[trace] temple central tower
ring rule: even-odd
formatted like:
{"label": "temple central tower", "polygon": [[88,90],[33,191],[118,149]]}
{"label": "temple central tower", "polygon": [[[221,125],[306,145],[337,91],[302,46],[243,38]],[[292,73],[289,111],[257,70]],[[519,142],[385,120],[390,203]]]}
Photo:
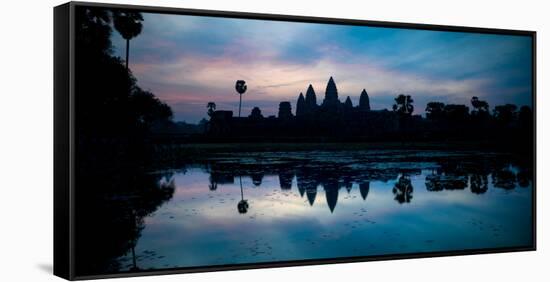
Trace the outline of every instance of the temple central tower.
{"label": "temple central tower", "polygon": [[332,76],[331,76],[327,84],[324,101],[323,102],[323,106],[328,107],[337,107],[340,102],[338,98],[338,93],[336,85]]}
{"label": "temple central tower", "polygon": [[332,76],[331,76],[327,84],[325,95],[325,100],[329,100],[330,101],[334,100],[338,100],[338,93],[336,85]]}

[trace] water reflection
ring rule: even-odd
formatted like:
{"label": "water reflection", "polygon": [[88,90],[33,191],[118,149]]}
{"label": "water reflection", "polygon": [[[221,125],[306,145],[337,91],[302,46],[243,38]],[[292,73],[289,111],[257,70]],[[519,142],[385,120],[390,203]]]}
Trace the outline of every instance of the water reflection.
{"label": "water reflection", "polygon": [[487,175],[479,174],[471,174],[469,180],[470,178],[470,186],[471,192],[477,194],[481,194],[485,193],[488,189],[488,177]]}
{"label": "water reflection", "polygon": [[[88,234],[85,247],[79,247],[79,252],[89,254],[87,267],[98,273],[224,264],[374,255],[527,245],[532,238],[530,224],[532,170],[529,165],[508,155],[480,153],[430,152],[386,152],[338,152],[292,153],[282,154],[260,153],[236,156],[231,154],[208,156],[203,159],[151,171],[131,170],[114,178],[94,178],[97,184],[126,187],[114,196],[103,195],[101,200],[86,199],[92,212],[84,218],[93,225],[80,225]],[[110,244],[92,243],[109,238],[102,230],[112,230],[121,238],[111,238]]]}
{"label": "water reflection", "polygon": [[238,208],[239,213],[243,214],[247,213],[249,206],[248,201],[244,199],[244,195],[242,183],[242,178],[243,177],[239,176],[240,189],[241,193],[241,199],[238,204],[237,208]]}
{"label": "water reflection", "polygon": [[512,171],[510,167],[505,167],[507,168],[502,168],[497,170],[493,172],[492,176],[492,180],[494,184],[495,187],[504,189],[508,190],[513,189],[516,187],[516,174]]}
{"label": "water reflection", "polygon": [[413,196],[412,197],[413,187],[411,183],[410,177],[408,174],[404,174],[399,177],[399,178],[392,191],[395,196],[394,198],[399,204],[408,203],[412,200]]}
{"label": "water reflection", "polygon": [[[301,197],[306,197],[310,206],[314,205],[318,189],[324,191],[329,210],[333,213],[338,203],[339,191],[344,188],[348,194],[352,193],[353,187],[358,186],[361,198],[366,201],[369,191],[371,181],[395,182],[392,191],[395,201],[400,204],[407,204],[412,202],[414,188],[410,177],[422,175],[422,169],[410,168],[415,162],[404,163],[405,168],[400,167],[400,162],[390,162],[392,168],[383,169],[361,166],[342,168],[335,168],[333,163],[316,163],[312,165],[304,165],[308,162],[289,163],[279,166],[271,164],[263,165],[259,164],[251,168],[250,164],[243,164],[237,161],[231,160],[220,165],[214,164],[205,167],[204,171],[210,174],[208,187],[210,191],[215,191],[218,186],[233,184],[235,176],[239,178],[239,182],[242,186],[242,177],[247,177],[251,179],[254,187],[261,188],[264,175],[276,175],[278,179],[278,187],[283,191],[288,191],[292,189],[293,182],[295,178],[298,192]],[[528,187],[533,179],[528,167],[518,167],[519,163],[512,164],[509,160],[503,163],[501,158],[491,159],[478,157],[468,159],[448,160],[430,163],[416,163],[420,166],[426,167],[431,172],[424,176],[426,190],[432,192],[448,190],[463,190],[467,188],[474,194],[483,194],[488,190],[489,184],[488,178],[491,177],[494,187],[509,190],[518,187]],[[243,198],[242,208],[238,209],[240,213],[246,213],[248,206]]]}
{"label": "water reflection", "polygon": [[[142,232],[146,225],[144,219],[151,214],[164,203],[171,199],[176,188],[174,171],[168,171],[164,173],[153,174],[136,167],[130,167],[133,169],[114,168],[108,167],[116,171],[116,174],[104,174],[88,173],[92,170],[79,170],[79,188],[76,194],[78,204],[76,211],[76,232],[81,240],[77,240],[75,249],[80,262],[77,266],[78,273],[82,275],[102,273],[118,272],[122,268],[128,268],[133,271],[141,270],[138,264],[139,259],[135,250]],[[126,266],[121,265],[115,258],[124,255],[131,254],[131,264]],[[179,173],[186,173],[180,169]]]}
{"label": "water reflection", "polygon": [[359,183],[360,193],[363,200],[366,200],[367,197],[369,192],[370,186],[370,182],[366,181],[368,182],[365,182]]}

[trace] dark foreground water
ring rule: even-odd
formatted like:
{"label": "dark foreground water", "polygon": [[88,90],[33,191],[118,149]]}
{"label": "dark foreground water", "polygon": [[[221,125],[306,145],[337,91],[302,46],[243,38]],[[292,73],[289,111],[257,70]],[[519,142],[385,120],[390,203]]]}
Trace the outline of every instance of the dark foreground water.
{"label": "dark foreground water", "polygon": [[532,245],[532,169],[527,162],[508,155],[473,152],[376,151],[339,152],[311,152],[218,154],[184,165],[150,172],[159,176],[158,187],[174,187],[173,197],[143,219],[143,228],[132,252],[118,258],[121,270],[150,269],[345,257],[526,246]]}

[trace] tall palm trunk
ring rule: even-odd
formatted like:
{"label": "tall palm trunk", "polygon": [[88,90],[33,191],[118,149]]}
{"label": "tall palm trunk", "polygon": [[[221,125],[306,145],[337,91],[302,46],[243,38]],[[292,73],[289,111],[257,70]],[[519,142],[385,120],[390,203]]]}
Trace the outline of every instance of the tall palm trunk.
{"label": "tall palm trunk", "polygon": [[126,64],[126,68],[128,71],[128,67],[129,53],[129,41],[131,40],[127,39],[126,42],[126,58],[125,62]]}
{"label": "tall palm trunk", "polygon": [[239,112],[238,117],[241,117],[241,110],[242,98],[242,94],[238,95],[240,96],[239,105]]}
{"label": "tall palm trunk", "polygon": [[137,265],[135,253],[135,246],[132,246],[132,252],[133,264],[133,268],[136,269],[137,269]]}
{"label": "tall palm trunk", "polygon": [[241,200],[244,200],[244,196],[242,184],[242,178],[243,177],[239,176],[240,187],[241,191]]}

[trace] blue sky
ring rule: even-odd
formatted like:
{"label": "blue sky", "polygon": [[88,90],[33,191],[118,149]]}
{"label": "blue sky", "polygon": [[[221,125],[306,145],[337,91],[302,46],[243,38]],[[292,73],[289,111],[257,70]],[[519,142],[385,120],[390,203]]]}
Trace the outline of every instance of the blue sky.
{"label": "blue sky", "polygon": [[[337,85],[341,102],[349,95],[356,106],[363,87],[369,93],[372,109],[391,108],[395,96],[401,93],[411,95],[415,102],[415,114],[423,114],[427,101],[467,104],[473,95],[487,100],[491,106],[508,103],[531,106],[531,38],[526,36],[511,36],[484,34],[354,26],[203,17],[145,13],[142,33],[130,42],[130,67],[141,87],[151,91],[172,107],[176,120],[195,123],[206,116],[206,105],[210,100],[216,103],[218,109],[238,111],[238,97],[233,87],[236,80],[245,79],[249,89],[243,96],[243,112],[246,116],[254,106],[259,106],[264,116],[276,115],[279,101],[291,101],[293,109],[298,96],[311,82],[317,94],[318,102],[322,101],[328,79],[333,76]],[[124,59],[125,43],[118,33],[113,32],[114,53]]]}

